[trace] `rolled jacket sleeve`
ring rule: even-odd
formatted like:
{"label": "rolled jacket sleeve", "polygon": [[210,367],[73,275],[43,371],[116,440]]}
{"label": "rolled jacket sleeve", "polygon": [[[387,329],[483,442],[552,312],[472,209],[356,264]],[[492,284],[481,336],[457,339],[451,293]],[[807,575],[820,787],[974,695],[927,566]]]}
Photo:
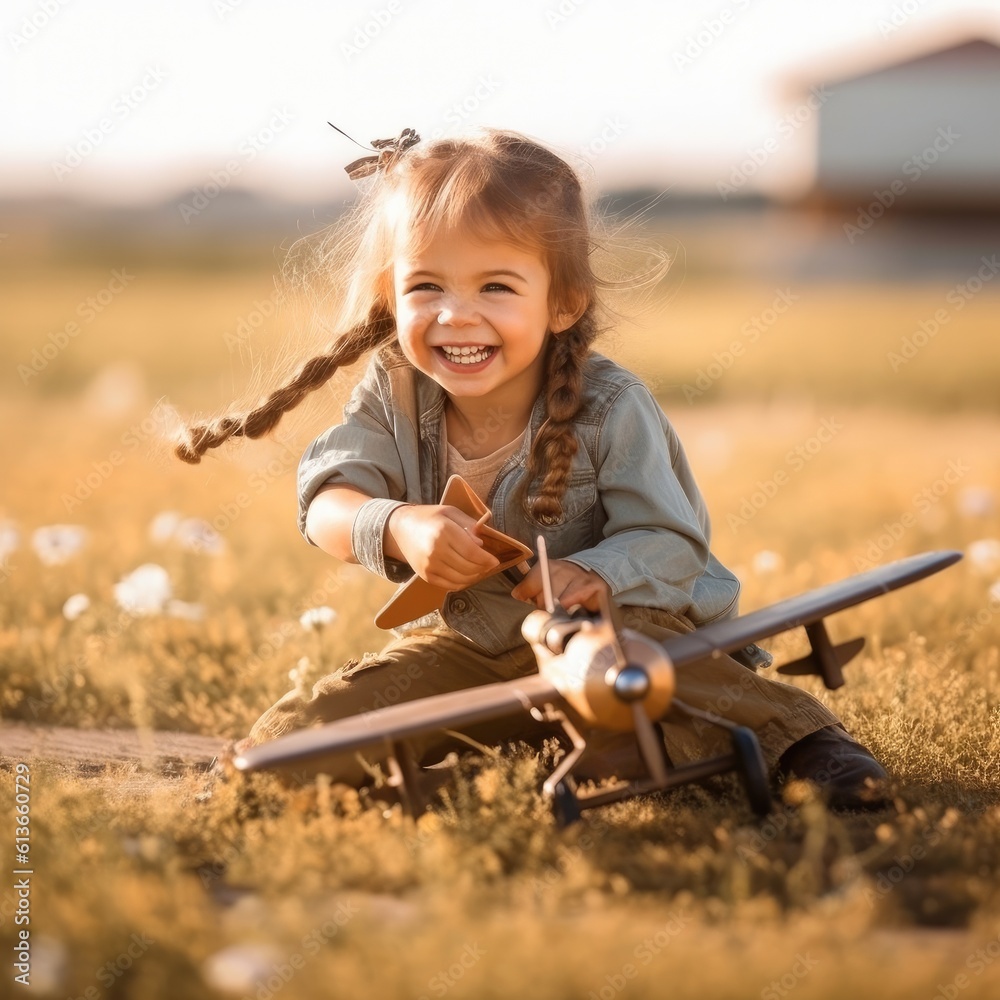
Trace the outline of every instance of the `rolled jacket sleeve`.
{"label": "rolled jacket sleeve", "polygon": [[607,519],[603,528],[603,539],[596,546],[571,554],[566,560],[597,573],[608,583],[619,604],[660,607],[685,614],[691,606],[694,587],[709,561],[708,522],[706,507],[698,491],[677,435],[645,385],[634,383],[621,390],[612,403],[602,427],[597,448],[597,477],[599,498]]}
{"label": "rolled jacket sleeve", "polygon": [[342,423],[327,430],[310,444],[299,463],[297,485],[299,530],[310,544],[314,544],[306,532],[306,514],[315,495],[325,486],[344,486],[353,488],[372,498],[358,513],[352,533],[352,548],[358,561],[368,569],[396,582],[411,576],[409,566],[384,557],[382,543],[385,526],[393,510],[407,501],[405,474],[398,448],[395,423],[402,417],[386,404],[387,395],[380,383],[380,370],[372,363],[344,409]]}

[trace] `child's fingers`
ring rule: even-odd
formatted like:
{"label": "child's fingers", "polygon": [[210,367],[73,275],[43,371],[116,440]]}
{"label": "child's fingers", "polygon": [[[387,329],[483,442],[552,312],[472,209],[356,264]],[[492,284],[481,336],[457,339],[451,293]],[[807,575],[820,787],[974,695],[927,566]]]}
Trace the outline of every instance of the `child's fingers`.
{"label": "child's fingers", "polygon": [[571,609],[576,605],[580,605],[590,611],[598,611],[600,606],[599,593],[597,587],[571,587],[558,596],[558,601],[565,609]]}
{"label": "child's fingers", "polygon": [[568,609],[576,605],[581,605],[589,611],[599,611],[601,593],[608,587],[603,580],[588,575],[588,577],[571,581],[558,597],[559,603]]}
{"label": "child's fingers", "polygon": [[463,539],[456,546],[456,551],[465,565],[465,569],[469,572],[489,570],[499,565],[499,560],[483,548],[481,540],[465,533]]}
{"label": "child's fingers", "polygon": [[479,529],[490,521],[492,517],[491,511],[487,510],[482,515],[476,522],[475,525],[468,529],[475,537],[479,537]]}
{"label": "child's fingers", "polygon": [[518,584],[511,590],[511,596],[518,600],[534,603],[538,595],[542,592],[540,567],[536,564]]}
{"label": "child's fingers", "polygon": [[469,564],[467,571],[492,569],[499,564],[499,560],[494,556],[485,550],[483,541],[477,532],[490,516],[489,512],[477,521],[455,508],[446,508],[446,513],[460,531],[450,533],[449,538],[457,554]]}

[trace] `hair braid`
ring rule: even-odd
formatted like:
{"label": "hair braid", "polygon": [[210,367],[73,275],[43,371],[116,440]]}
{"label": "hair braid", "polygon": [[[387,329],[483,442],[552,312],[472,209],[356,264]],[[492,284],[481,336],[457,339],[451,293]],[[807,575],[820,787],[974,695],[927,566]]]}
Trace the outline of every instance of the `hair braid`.
{"label": "hair braid", "polygon": [[572,461],[579,444],[572,424],[580,408],[584,363],[594,336],[589,313],[569,329],[555,336],[549,350],[546,367],[547,417],[534,440],[529,456],[526,483],[530,484],[543,469],[544,475],[538,495],[529,504],[529,513],[539,520],[557,520],[562,517],[562,499],[568,483]]}
{"label": "hair braid", "polygon": [[220,445],[231,437],[259,438],[275,428],[283,414],[297,406],[309,393],[325,384],[339,368],[351,364],[389,339],[395,331],[394,319],[386,310],[374,315],[336,341],[328,353],[311,357],[287,383],[267,395],[257,407],[241,415],[229,415],[206,423],[189,425],[188,440],[177,445],[174,452],[178,458],[191,464],[198,464],[205,452]]}

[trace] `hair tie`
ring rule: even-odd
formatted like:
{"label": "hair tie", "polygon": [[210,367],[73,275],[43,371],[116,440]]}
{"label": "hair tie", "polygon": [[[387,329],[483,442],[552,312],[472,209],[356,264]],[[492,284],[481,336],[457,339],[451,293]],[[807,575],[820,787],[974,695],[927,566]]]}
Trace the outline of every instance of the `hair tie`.
{"label": "hair tie", "polygon": [[[376,154],[358,158],[344,168],[351,180],[357,180],[368,176],[380,169],[384,170],[400,155],[406,150],[420,141],[420,137],[413,128],[405,128],[396,138],[372,140],[371,147]],[[356,144],[362,145],[329,121],[329,125]]]}

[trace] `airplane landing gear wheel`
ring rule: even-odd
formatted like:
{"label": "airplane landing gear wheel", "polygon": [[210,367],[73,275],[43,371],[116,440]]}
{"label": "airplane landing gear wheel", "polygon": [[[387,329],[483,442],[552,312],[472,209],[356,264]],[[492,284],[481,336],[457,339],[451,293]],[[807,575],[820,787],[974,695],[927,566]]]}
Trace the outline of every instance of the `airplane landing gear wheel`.
{"label": "airplane landing gear wheel", "polygon": [[578,821],[581,815],[579,804],[574,793],[562,780],[554,788],[552,800],[552,808],[558,829],[564,829]]}
{"label": "airplane landing gear wheel", "polygon": [[758,816],[766,816],[772,811],[773,803],[766,767],[756,736],[753,731],[745,727],[737,727],[731,731],[733,750],[737,759],[737,767],[751,807]]}

